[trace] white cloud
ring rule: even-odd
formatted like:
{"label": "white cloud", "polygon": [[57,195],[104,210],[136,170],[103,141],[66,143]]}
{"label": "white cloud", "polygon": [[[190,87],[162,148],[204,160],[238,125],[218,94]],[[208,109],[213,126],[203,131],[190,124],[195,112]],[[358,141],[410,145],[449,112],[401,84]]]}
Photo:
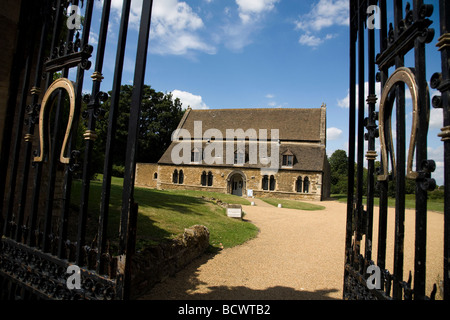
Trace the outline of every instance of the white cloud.
{"label": "white cloud", "polygon": [[235,0],[237,7],[227,6],[224,10],[224,22],[219,33],[216,34],[217,43],[222,43],[230,50],[239,52],[245,47],[252,43],[252,39],[253,35],[264,27],[263,21],[268,12],[274,11],[275,5],[281,0]]}
{"label": "white cloud", "polygon": [[[341,99],[338,99],[337,102],[338,106],[342,108],[349,108],[349,101],[350,99],[349,94],[350,94],[348,89],[348,91],[347,96]],[[376,82],[375,87],[375,93],[377,97],[376,109],[377,108],[378,110],[381,96],[381,84],[378,82]],[[359,86],[357,83],[355,87],[356,97],[356,104],[358,103],[359,95]],[[369,91],[369,86],[368,82],[365,82],[364,90],[366,99]],[[408,89],[405,92],[405,98],[407,99],[411,99],[411,96]],[[367,107],[367,102],[366,104],[366,109]]]}
{"label": "white cloud", "polygon": [[244,24],[251,22],[259,17],[259,15],[265,12],[271,11],[279,0],[236,0],[236,4],[238,5],[239,11],[239,16]]}
{"label": "white cloud", "polygon": [[335,35],[329,34],[323,37],[318,36],[313,34],[321,31],[322,29],[331,27],[336,25],[339,26],[345,26],[349,25],[348,11],[349,5],[348,0],[318,0],[312,7],[310,12],[301,16],[295,23],[295,27],[297,30],[301,30],[305,32],[299,39],[299,44],[316,47],[323,43],[325,40],[329,40],[335,37]]}
{"label": "white cloud", "polygon": [[334,25],[338,25],[343,26],[349,25],[349,17],[348,13],[349,7],[349,0],[319,0],[312,8],[310,12],[300,17],[300,20],[296,21],[296,26],[298,29],[305,30],[320,31],[324,28],[330,27]]}
{"label": "white cloud", "polygon": [[152,40],[154,40],[154,52],[161,54],[168,54],[183,55],[193,51],[198,51],[212,54],[216,54],[216,48],[207,43],[199,34],[199,31],[204,28],[203,20],[197,15],[187,3],[176,0],[166,0],[162,1],[155,1],[152,14],[153,15],[152,26]]}
{"label": "white cloud", "polygon": [[97,45],[98,43],[98,38],[99,38],[98,34],[92,31],[91,31],[89,35],[89,44],[93,45]]}
{"label": "white cloud", "polygon": [[252,43],[252,36],[258,28],[253,24],[246,24],[239,22],[231,22],[231,21],[222,26],[221,30],[221,34],[217,36],[218,42],[223,42],[225,46],[229,49],[233,51],[239,52],[245,47]]}
{"label": "white cloud", "polygon": [[[429,124],[430,129],[441,129],[443,126],[443,113],[442,109],[437,109],[431,106]],[[437,95],[441,95],[439,91],[434,89],[430,89],[430,95],[432,98]]]}
{"label": "white cloud", "polygon": [[439,129],[443,127],[443,113],[442,109],[436,109],[432,107],[431,106],[430,112],[430,116],[429,125],[430,129]]}
{"label": "white cloud", "polygon": [[316,47],[321,44],[322,44],[324,40],[313,35],[308,34],[304,34],[300,37],[299,42],[300,44],[312,47]]}
{"label": "white cloud", "polygon": [[[135,29],[138,29],[139,25],[140,17],[141,16],[143,0],[134,0],[132,1],[131,2],[130,11],[129,22],[130,26]],[[111,9],[116,12],[116,17],[117,21],[119,21],[122,10],[123,1],[121,0],[112,0],[111,3]]]}
{"label": "white cloud", "polygon": [[209,109],[209,108],[203,101],[202,97],[198,95],[195,95],[189,92],[178,90],[173,90],[172,93],[174,99],[179,98],[182,104],[183,109],[185,109],[189,106],[193,109]]}
{"label": "white cloud", "polygon": [[[152,45],[150,47],[151,52],[164,55],[164,54],[183,55],[196,51],[205,52],[209,54],[216,54],[216,49],[208,43],[198,34],[200,30],[204,28],[203,20],[198,16],[186,2],[175,0],[156,0],[153,4],[152,12],[151,41]],[[129,21],[130,28],[138,31],[142,7],[143,0],[132,0]],[[118,23],[122,10],[122,0],[112,0],[111,9],[116,12],[116,20]]]}
{"label": "white cloud", "polygon": [[434,160],[436,164],[436,169],[432,174],[432,178],[436,179],[437,185],[443,185],[444,169],[444,148],[443,144],[442,144],[435,148],[429,147],[427,149],[427,158],[430,159]]}
{"label": "white cloud", "polygon": [[339,139],[341,136],[343,131],[341,129],[334,127],[332,127],[327,129],[327,140],[331,140],[330,141]]}

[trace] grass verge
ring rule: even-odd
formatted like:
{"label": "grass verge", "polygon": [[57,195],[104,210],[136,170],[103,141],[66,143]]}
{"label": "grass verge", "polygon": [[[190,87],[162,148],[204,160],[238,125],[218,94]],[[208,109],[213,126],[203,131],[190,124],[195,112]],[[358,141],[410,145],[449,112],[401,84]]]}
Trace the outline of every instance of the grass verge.
{"label": "grass verge", "polygon": [[[226,209],[216,204],[217,200],[227,203],[237,203],[248,204],[247,200],[235,196],[204,192],[188,191],[166,191],[143,188],[135,188],[134,197],[139,206],[139,210],[137,226],[137,248],[158,243],[175,237],[189,227],[198,224],[206,226],[210,232],[210,244],[213,250],[219,248],[229,248],[240,244],[256,236],[259,231],[257,227],[247,221],[229,218],[226,214]],[[113,178],[112,180],[108,235],[112,243],[117,242],[121,208],[123,179]],[[90,200],[88,226],[92,228],[92,233],[96,232],[102,185],[101,181],[92,181],[90,188]],[[72,199],[73,207],[77,207],[81,186],[81,181],[74,181]]]}

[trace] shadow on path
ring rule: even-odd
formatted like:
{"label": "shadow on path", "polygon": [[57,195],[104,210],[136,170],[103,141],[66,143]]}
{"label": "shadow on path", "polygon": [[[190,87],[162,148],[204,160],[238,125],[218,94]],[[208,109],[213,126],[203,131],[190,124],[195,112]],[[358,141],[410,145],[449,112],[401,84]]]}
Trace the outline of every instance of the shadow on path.
{"label": "shadow on path", "polygon": [[157,284],[146,294],[138,298],[138,300],[338,300],[328,295],[338,291],[336,288],[316,290],[317,291],[297,290],[291,287],[281,286],[275,286],[263,289],[255,289],[244,286],[235,286],[215,285],[207,286],[208,284],[199,280],[199,267],[215,256],[214,252],[203,255],[192,262],[174,276],[168,278],[162,282]]}

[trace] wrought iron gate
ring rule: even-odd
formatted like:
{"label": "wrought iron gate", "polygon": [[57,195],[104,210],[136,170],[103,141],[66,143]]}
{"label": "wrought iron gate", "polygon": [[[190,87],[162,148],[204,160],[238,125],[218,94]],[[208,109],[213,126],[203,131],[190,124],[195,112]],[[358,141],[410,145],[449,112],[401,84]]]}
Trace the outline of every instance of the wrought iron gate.
{"label": "wrought iron gate", "polygon": [[[427,143],[430,108],[429,90],[426,75],[426,47],[433,39],[435,35],[430,18],[434,10],[438,10],[440,31],[437,47],[442,57],[441,70],[434,70],[429,85],[441,93],[432,99],[432,107],[442,109],[444,122],[440,135],[444,144],[445,195],[444,212],[444,235],[436,235],[444,238],[444,256],[435,258],[443,262],[443,299],[450,300],[450,196],[450,32],[450,1],[439,0],[439,8],[419,0],[405,3],[401,0],[350,0],[350,90],[349,131],[349,167],[344,286],[344,299],[435,299],[436,283],[430,293],[426,291],[427,205],[427,193],[434,189],[436,182],[431,176],[435,168],[435,162],[427,158]],[[415,181],[415,194],[416,198],[415,221],[414,269],[406,281],[403,276],[404,260],[405,182],[407,178]],[[394,180],[396,196],[393,265],[393,270],[388,270],[386,265],[387,249],[388,180]],[[412,113],[411,134],[405,133],[405,92],[411,93]],[[364,166],[367,166],[367,204],[363,204],[364,179],[363,174]],[[376,168],[376,139],[379,139],[381,153],[379,158],[381,167]],[[375,187],[379,193],[379,212],[374,212]],[[406,67],[404,56],[409,53],[414,56],[412,65]],[[376,81],[381,83],[381,97],[376,96]],[[395,128],[391,123],[394,106],[396,119]],[[376,231],[378,238],[377,243],[371,242]],[[378,216],[378,224],[374,226],[374,214]],[[372,258],[372,252],[376,247],[377,256]],[[379,19],[375,27],[373,14]],[[368,147],[364,156],[365,139]],[[364,89],[368,81],[368,95]],[[379,98],[379,111],[375,109]],[[377,33],[379,43],[374,42]],[[375,286],[371,279],[379,281]],[[409,141],[409,152],[405,151]],[[393,135],[397,138],[394,146]],[[354,161],[356,155],[356,167]]]}
{"label": "wrought iron gate", "polygon": [[[140,107],[145,74],[152,5],[152,0],[143,0],[135,66],[134,88],[130,110],[129,131],[126,155],[119,233],[115,252],[108,234],[112,167],[112,148],[115,139],[116,123],[130,12],[131,0],[123,0],[114,71],[105,150],[101,203],[92,203],[98,207],[98,217],[88,217],[88,207],[94,200],[90,199],[91,176],[97,120],[103,113],[102,104],[109,96],[100,90],[103,77],[102,72],[111,11],[111,0],[105,0],[96,4],[94,0],[22,0],[16,56],[12,68],[7,114],[0,166],[0,299],[128,299],[130,295],[130,262],[133,254],[136,232],[137,206],[133,198],[136,148]],[[101,18],[99,30],[94,30],[98,35],[95,62],[91,62],[94,47],[89,43],[93,15],[98,8]],[[80,30],[71,27],[69,5],[82,7]],[[88,95],[84,95],[85,74],[93,66],[92,77],[92,92]],[[78,204],[73,205],[73,185],[77,176],[81,191]],[[83,130],[83,148],[75,149],[78,130]],[[69,72],[75,73],[75,82],[69,80]],[[73,265],[80,273],[68,272]]]}

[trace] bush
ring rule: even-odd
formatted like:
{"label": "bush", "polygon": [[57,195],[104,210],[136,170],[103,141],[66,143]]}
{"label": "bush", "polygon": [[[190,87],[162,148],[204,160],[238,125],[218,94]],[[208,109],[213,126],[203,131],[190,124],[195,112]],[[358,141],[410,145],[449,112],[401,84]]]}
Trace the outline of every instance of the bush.
{"label": "bush", "polygon": [[123,166],[117,165],[113,165],[112,168],[112,176],[117,177],[123,178],[124,176],[125,167]]}
{"label": "bush", "polygon": [[435,190],[431,192],[428,193],[428,199],[444,199],[444,190],[442,189],[440,190]]}

